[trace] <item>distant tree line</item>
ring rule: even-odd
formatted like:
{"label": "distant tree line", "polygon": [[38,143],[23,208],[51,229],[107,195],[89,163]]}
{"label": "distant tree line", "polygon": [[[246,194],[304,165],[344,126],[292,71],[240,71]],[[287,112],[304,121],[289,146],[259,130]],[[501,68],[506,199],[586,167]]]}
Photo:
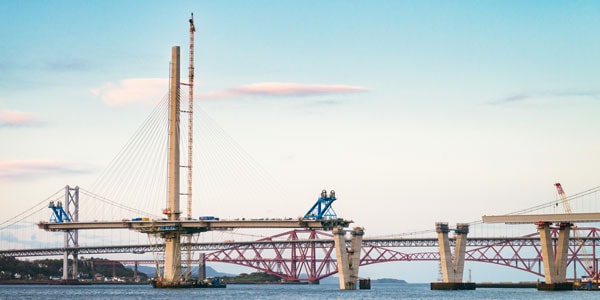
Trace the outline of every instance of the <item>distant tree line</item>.
{"label": "distant tree line", "polygon": [[[0,280],[12,280],[16,279],[27,280],[48,280],[54,278],[60,278],[63,273],[63,263],[62,259],[45,259],[29,261],[27,260],[19,260],[13,257],[0,256]],[[79,259],[77,267],[80,279],[95,279],[99,277],[105,277],[110,278],[114,277],[125,278],[133,278],[135,272],[118,263],[111,263],[110,259],[92,258],[86,259]],[[140,279],[145,281],[148,278],[146,274],[138,272]],[[68,260],[69,268],[72,264],[72,260]]]}

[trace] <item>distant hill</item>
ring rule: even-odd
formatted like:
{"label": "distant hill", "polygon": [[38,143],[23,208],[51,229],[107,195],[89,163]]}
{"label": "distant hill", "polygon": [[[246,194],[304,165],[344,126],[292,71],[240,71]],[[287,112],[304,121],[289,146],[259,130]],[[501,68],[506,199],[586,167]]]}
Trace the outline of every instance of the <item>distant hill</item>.
{"label": "distant hill", "polygon": [[[206,276],[209,277],[234,277],[238,275],[234,274],[222,273],[217,271],[213,268],[209,266],[206,266]],[[138,266],[138,271],[145,274],[149,277],[154,277],[156,273],[156,268],[154,267],[142,266]],[[192,275],[193,277],[197,277],[198,273],[198,269],[196,268],[192,270]],[[132,270],[134,269],[134,265],[127,265],[126,268]]]}
{"label": "distant hill", "polygon": [[[63,264],[61,259],[41,259],[32,261],[26,260],[21,260],[11,257],[0,256],[0,280],[20,279],[23,280],[47,280],[53,278],[60,278],[62,275],[62,270]],[[111,277],[113,276],[125,278],[132,278],[134,273],[130,270],[125,268],[120,264],[112,265],[108,259],[80,259],[77,268],[80,279],[92,279],[99,275],[106,277]],[[68,265],[71,266],[73,260],[69,260]],[[146,280],[145,276],[141,275],[141,280]]]}
{"label": "distant hill", "polygon": [[[222,273],[207,265],[206,270],[206,277],[219,277],[228,283],[240,283],[249,282],[258,283],[279,282],[281,278],[261,272],[257,272],[248,274],[243,273],[241,274],[234,274]],[[408,284],[405,280],[390,278],[381,278],[379,279],[372,279],[371,284]],[[138,266],[138,271],[144,273],[150,277],[155,277],[155,267],[142,266]],[[339,277],[335,276],[330,276],[319,281],[322,284],[339,284]],[[197,268],[192,272],[192,276],[197,277]],[[125,266],[129,269],[133,269],[133,266]]]}

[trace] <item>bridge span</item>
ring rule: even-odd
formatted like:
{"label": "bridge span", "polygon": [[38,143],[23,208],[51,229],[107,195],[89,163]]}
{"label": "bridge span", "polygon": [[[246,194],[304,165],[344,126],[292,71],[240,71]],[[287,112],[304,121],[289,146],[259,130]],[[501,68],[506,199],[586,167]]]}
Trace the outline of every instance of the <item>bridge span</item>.
{"label": "bridge span", "polygon": [[[85,255],[112,254],[121,254],[126,253],[139,254],[164,251],[164,245],[140,244],[134,245],[92,246],[67,247],[69,248],[59,247],[0,250],[0,255],[14,257],[61,256],[65,250],[76,251],[80,254]],[[314,239],[308,240],[262,241],[216,242],[191,243],[192,251],[217,251],[251,246],[257,249],[271,249],[275,247],[279,249],[288,249],[294,246],[304,247],[308,245],[323,248],[333,246],[333,239]],[[411,248],[439,248],[438,238],[365,238],[362,243],[363,247]],[[541,246],[540,237],[528,236],[518,237],[476,237],[468,238],[466,246],[471,247],[486,247],[503,244],[508,244],[519,247],[536,246]],[[571,239],[568,245],[575,247],[580,246],[582,241],[589,246],[600,246],[600,237],[583,237],[577,240]],[[450,245],[455,246],[456,238],[450,238]],[[600,230],[596,228],[589,228],[588,230]]]}
{"label": "bridge span", "polygon": [[[328,232],[304,229],[306,230],[294,230],[255,241],[191,243],[193,251],[204,252],[205,262],[218,262],[239,265],[276,275],[286,280],[315,282],[338,272],[335,256],[333,235]],[[529,235],[517,237],[472,237],[466,241],[465,261],[495,264],[531,273],[537,276],[543,276],[542,246],[537,232]],[[435,249],[431,251],[420,251],[421,248],[439,248],[439,240],[435,238],[374,238],[363,240],[359,266],[391,262],[440,261],[440,252]],[[590,227],[573,229],[580,231],[582,238],[577,240],[573,239],[569,241],[569,257],[568,266],[574,270],[579,266],[584,266],[587,261],[591,260],[598,267],[598,260],[595,256],[589,257],[582,255],[581,249],[584,245],[588,247],[600,247],[600,229]],[[108,254],[162,252],[164,245],[116,245],[114,246],[82,246],[71,249],[85,256]],[[17,249],[0,251],[0,255],[23,257],[46,256],[61,256],[65,248],[40,248],[38,249]],[[140,261],[142,264],[146,259],[127,259],[122,262]],[[309,238],[300,240],[299,235],[309,233]],[[456,238],[448,238],[451,245],[456,243]],[[553,238],[553,243],[557,244],[558,238]],[[403,253],[398,248],[407,249]]]}

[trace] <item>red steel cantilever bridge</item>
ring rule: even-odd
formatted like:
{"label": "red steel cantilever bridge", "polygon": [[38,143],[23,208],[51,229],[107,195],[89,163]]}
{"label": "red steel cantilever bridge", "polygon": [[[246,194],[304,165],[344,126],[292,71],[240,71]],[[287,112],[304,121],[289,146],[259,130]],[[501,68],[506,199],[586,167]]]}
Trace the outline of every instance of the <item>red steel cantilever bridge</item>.
{"label": "red steel cantilever bridge", "polygon": [[[331,234],[314,230],[304,231],[295,230],[243,245],[237,245],[210,253],[206,257],[207,261],[232,263],[253,268],[279,276],[285,280],[299,280],[316,281],[336,273],[337,269],[336,261],[332,254],[334,250]],[[472,248],[467,250],[465,259],[469,261],[489,263],[509,267],[543,276],[542,255],[539,238],[536,233],[521,237],[513,238],[470,238],[466,244]],[[439,251],[406,253],[394,249],[408,247],[415,248],[438,247],[437,239],[412,238],[414,239],[364,239],[362,249],[360,264],[361,266],[379,263],[402,261],[408,262],[415,261],[440,261]],[[578,256],[584,244],[579,240],[572,240],[569,249],[570,255],[569,264],[574,269],[578,266],[585,266],[584,259]],[[595,249],[600,243],[600,236],[597,228],[577,228],[581,235],[585,234],[585,245],[590,245]],[[595,255],[591,259],[598,270],[598,261]],[[308,238],[303,240],[299,239],[299,234],[306,234]],[[286,241],[278,241],[275,239],[284,237]],[[556,238],[558,233],[554,232]]]}
{"label": "red steel cantilever bridge", "polygon": [[[316,282],[337,272],[337,264],[334,255],[334,246],[332,233],[306,229],[289,231],[254,241],[246,242],[196,243],[192,245],[194,251],[208,251],[205,257],[206,261],[236,264],[276,275],[286,281],[301,281]],[[543,276],[542,253],[538,233],[518,237],[494,238],[473,237],[468,239],[465,260],[499,265]],[[397,262],[440,261],[439,252],[434,250],[421,252],[401,252],[401,248],[419,249],[439,247],[437,238],[391,238],[371,239],[365,238],[363,242],[360,265],[364,266],[378,263]],[[579,233],[580,238],[571,240],[569,246],[569,256],[568,267],[576,274],[578,268],[583,269],[591,260],[596,271],[598,267],[598,259],[595,254],[596,247],[600,245],[600,232],[598,228],[591,227],[585,228],[575,228]],[[79,255],[92,255],[116,253],[139,253],[163,250],[153,245],[125,245],[117,246],[78,247]],[[23,257],[62,255],[64,248],[38,248],[40,249],[0,250],[0,255]],[[155,264],[155,260],[117,260],[122,263]],[[592,255],[583,256],[583,247],[590,247]],[[555,243],[558,234],[554,231]]]}

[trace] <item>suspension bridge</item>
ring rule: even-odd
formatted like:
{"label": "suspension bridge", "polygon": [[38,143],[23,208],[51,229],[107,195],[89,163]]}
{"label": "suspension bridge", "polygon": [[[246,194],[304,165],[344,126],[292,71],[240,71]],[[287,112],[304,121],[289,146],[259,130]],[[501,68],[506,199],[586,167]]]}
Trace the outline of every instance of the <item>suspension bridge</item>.
{"label": "suspension bridge", "polygon": [[[364,236],[363,227],[348,228],[353,221],[336,216],[331,204],[336,198],[333,192],[324,191],[303,217],[219,218],[211,214],[193,215],[192,202],[192,175],[194,155],[214,155],[215,167],[202,167],[196,175],[207,180],[201,189],[210,190],[212,180],[227,180],[235,169],[243,169],[245,178],[254,178],[248,190],[256,191],[264,186],[255,182],[270,181],[248,155],[219,129],[215,127],[202,131],[203,137],[218,136],[224,138],[218,142],[234,153],[233,159],[225,159],[216,154],[194,151],[193,64],[193,19],[190,19],[190,62],[188,83],[181,83],[179,76],[179,47],[172,47],[171,83],[169,92],[139,129],[89,189],[66,187],[0,224],[1,255],[15,257],[64,256],[63,279],[76,277],[76,262],[79,255],[153,254],[154,260],[136,260],[137,263],[160,262],[164,271],[159,282],[171,286],[183,286],[193,263],[216,262],[234,264],[274,274],[288,281],[317,282],[336,273],[340,274],[340,289],[355,289],[359,266],[390,262],[440,261],[444,282],[462,282],[463,261],[494,264],[556,280],[575,279],[583,275],[593,277],[598,273],[597,247],[600,243],[599,228],[578,226],[574,222],[599,222],[599,216],[589,214],[599,211],[596,205],[600,186],[568,197],[558,189],[561,199],[552,201],[488,221],[526,223],[523,225],[500,225],[513,235],[473,235],[477,232],[499,227],[478,221],[459,224],[453,229],[446,223],[432,223],[431,229],[413,233],[395,234],[380,238]],[[246,238],[265,228],[274,229],[291,229],[255,239]],[[545,219],[555,211],[558,203],[565,205],[565,212],[560,219]],[[182,85],[189,87],[188,109],[181,109]],[[209,232],[221,236],[221,241],[202,242],[201,237]],[[228,236],[244,235],[239,230],[244,228],[253,229],[243,241]],[[259,203],[263,200],[249,198],[253,193],[244,193],[244,203]],[[579,202],[590,203],[581,211],[574,211],[570,207]],[[187,214],[180,207],[179,196],[187,197]],[[556,265],[547,265],[549,252],[556,253]],[[33,229],[38,231],[28,240],[20,231]],[[214,190],[208,198],[223,199],[217,196],[230,191]],[[204,113],[201,124],[211,124],[211,118]],[[180,176],[188,179],[185,188],[181,188]],[[557,268],[565,274],[548,277]],[[233,182],[230,186],[241,189],[242,182]],[[69,254],[73,257],[73,266],[67,266]],[[218,200],[209,200],[209,204],[218,205]],[[180,161],[180,155],[189,159],[185,162]],[[307,208],[309,201],[297,207]],[[538,219],[526,218],[538,213]],[[456,247],[453,255],[449,247]],[[134,261],[125,257],[121,261]],[[518,230],[507,227],[520,226]],[[181,267],[187,260],[187,268]]]}

